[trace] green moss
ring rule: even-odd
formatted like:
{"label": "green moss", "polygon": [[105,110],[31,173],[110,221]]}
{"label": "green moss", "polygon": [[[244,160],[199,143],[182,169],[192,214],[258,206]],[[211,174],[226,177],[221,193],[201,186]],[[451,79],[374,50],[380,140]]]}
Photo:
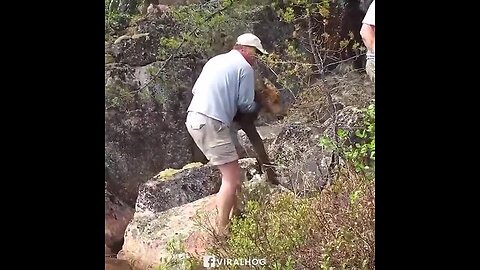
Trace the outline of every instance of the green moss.
{"label": "green moss", "polygon": [[168,179],[168,178],[173,176],[179,172],[184,171],[184,170],[199,167],[203,165],[203,164],[199,162],[194,162],[192,163],[186,164],[183,168],[179,169],[168,168],[162,171],[154,177],[156,179],[162,181]]}
{"label": "green moss", "polygon": [[192,168],[201,167],[203,164],[199,162],[195,162],[187,164],[181,169],[188,169]]}
{"label": "green moss", "polygon": [[115,62],[115,61],[112,55],[105,53],[105,64],[107,64]]}

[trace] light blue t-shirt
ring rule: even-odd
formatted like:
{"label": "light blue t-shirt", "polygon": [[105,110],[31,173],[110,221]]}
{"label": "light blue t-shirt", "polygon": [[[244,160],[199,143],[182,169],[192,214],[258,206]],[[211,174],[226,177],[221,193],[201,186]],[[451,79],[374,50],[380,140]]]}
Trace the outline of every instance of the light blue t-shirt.
{"label": "light blue t-shirt", "polygon": [[237,112],[237,110],[241,112],[251,112],[255,110],[254,95],[254,70],[241,54],[238,50],[231,50],[230,52],[218,55],[212,58],[207,62],[192,89],[193,98],[188,109],[189,112],[197,112],[220,121],[229,126]]}

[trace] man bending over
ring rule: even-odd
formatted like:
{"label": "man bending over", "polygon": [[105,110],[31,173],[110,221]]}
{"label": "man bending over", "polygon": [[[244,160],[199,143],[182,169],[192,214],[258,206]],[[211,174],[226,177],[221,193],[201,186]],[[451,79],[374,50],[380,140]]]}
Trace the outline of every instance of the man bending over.
{"label": "man bending over", "polygon": [[237,112],[250,113],[257,111],[258,107],[254,100],[254,71],[252,67],[255,63],[257,53],[267,54],[263,47],[259,38],[251,33],[247,33],[239,36],[233,49],[226,53],[215,56],[207,62],[192,89],[193,98],[188,109],[186,124],[188,131],[200,150],[201,150],[212,165],[216,165],[222,174],[222,183],[216,198],[218,214],[216,222],[219,235],[225,235],[229,221],[230,213],[236,211],[237,192],[241,186],[241,172],[238,160],[239,159],[230,130],[233,119]]}

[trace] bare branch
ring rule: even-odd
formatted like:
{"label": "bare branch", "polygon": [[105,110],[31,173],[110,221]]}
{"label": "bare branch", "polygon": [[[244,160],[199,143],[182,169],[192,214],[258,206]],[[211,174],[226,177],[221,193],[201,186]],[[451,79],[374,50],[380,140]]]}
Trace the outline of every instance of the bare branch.
{"label": "bare branch", "polygon": [[[312,26],[312,18],[313,17],[309,16],[308,21],[308,31],[307,29],[309,43],[311,51],[312,51],[315,63],[315,64],[323,66],[323,62],[322,60],[315,51],[315,46],[313,37],[312,32],[313,27]],[[317,68],[319,72],[323,72],[319,69],[321,68]]]}
{"label": "bare branch", "polygon": [[358,57],[362,55],[363,55],[365,54],[360,54],[355,56],[354,56],[344,59],[345,60],[340,60],[336,62],[333,62],[325,66],[324,68],[328,68],[326,67],[337,64],[344,62],[346,62],[353,59]]}

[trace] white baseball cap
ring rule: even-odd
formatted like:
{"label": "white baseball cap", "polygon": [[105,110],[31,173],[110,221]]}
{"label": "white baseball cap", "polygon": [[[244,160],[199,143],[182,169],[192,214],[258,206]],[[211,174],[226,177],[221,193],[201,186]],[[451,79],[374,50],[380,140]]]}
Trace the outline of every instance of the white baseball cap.
{"label": "white baseball cap", "polygon": [[263,47],[259,38],[253,34],[251,33],[247,33],[240,35],[237,39],[236,44],[240,45],[256,47],[254,48],[258,49],[261,53],[265,54],[269,54],[263,49]]}

